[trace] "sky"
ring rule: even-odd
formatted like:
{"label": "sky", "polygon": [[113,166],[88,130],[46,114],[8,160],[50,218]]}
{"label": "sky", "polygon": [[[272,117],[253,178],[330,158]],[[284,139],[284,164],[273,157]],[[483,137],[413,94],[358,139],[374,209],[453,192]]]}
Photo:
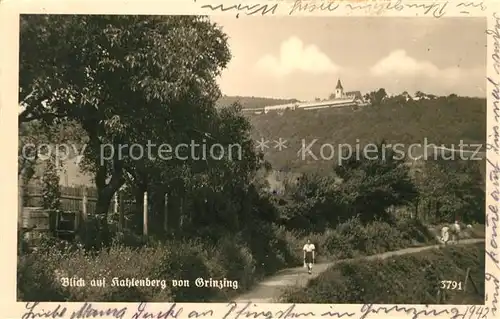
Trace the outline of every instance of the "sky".
{"label": "sky", "polygon": [[486,18],[398,18],[338,17],[253,17],[213,16],[211,20],[220,25],[229,38],[228,42],[233,58],[218,80],[223,94],[232,95],[284,98],[296,98],[302,100],[311,100],[317,97],[326,99],[334,90],[339,77],[345,91],[360,91],[364,93],[384,87],[389,94],[398,94],[406,90],[412,95],[417,91],[439,95],[447,95],[453,93],[464,96],[486,96]]}

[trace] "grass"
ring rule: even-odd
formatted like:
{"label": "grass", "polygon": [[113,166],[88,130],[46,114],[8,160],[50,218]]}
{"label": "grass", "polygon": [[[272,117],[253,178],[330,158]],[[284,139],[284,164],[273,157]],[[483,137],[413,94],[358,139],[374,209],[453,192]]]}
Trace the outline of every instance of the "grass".
{"label": "grass", "polygon": [[[484,280],[485,252],[484,243],[471,245],[454,246],[438,249],[434,249],[413,254],[369,261],[361,260],[342,262],[333,266],[309,282],[306,288],[293,287],[284,292],[279,302],[296,303],[352,303],[395,304],[436,304],[440,303],[453,304],[484,304]],[[442,290],[438,296],[440,281],[448,280],[460,282],[463,288],[465,284],[465,276],[467,267],[471,269],[471,276],[479,291],[475,291],[468,281],[467,291],[449,290]]]}

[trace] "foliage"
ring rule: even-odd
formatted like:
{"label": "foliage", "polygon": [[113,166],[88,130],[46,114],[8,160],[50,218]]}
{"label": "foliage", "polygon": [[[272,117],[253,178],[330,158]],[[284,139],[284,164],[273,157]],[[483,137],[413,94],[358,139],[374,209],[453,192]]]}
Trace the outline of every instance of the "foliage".
{"label": "foliage", "polygon": [[387,97],[387,94],[384,88],[381,88],[376,91],[370,92],[366,94],[365,93],[364,99],[369,102],[372,106],[380,106]]}
{"label": "foliage", "polygon": [[46,164],[46,168],[44,172],[43,179],[42,198],[43,208],[52,210],[56,210],[60,209],[61,203],[60,204],[61,193],[60,186],[60,182],[55,162],[55,157],[51,157]]}
{"label": "foliage", "polygon": [[[47,238],[36,250],[19,257],[18,272],[18,298],[23,300],[50,301],[62,301],[66,300],[77,301],[91,300],[96,301],[128,301],[132,300],[155,301],[196,301],[225,300],[236,293],[247,290],[266,270],[267,264],[257,268],[253,253],[243,242],[224,238],[214,245],[207,244],[197,240],[151,242],[138,248],[129,247],[122,245],[113,245],[108,249],[97,252],[88,251],[75,245],[70,245]],[[126,278],[138,278],[139,273],[141,278],[160,279],[167,279],[167,288],[145,287],[129,288],[123,287],[110,287],[111,279],[115,277]],[[237,291],[231,288],[196,288],[193,283],[197,277],[236,280],[240,283]],[[59,278],[75,276],[86,279],[87,283],[84,288],[62,287]],[[90,286],[90,279],[106,277],[107,288]],[[190,280],[190,287],[172,287],[172,279]]]}
{"label": "foliage", "polygon": [[369,156],[365,153],[358,152],[349,157],[341,166],[335,167],[335,173],[343,181],[339,187],[343,203],[352,216],[359,215],[363,221],[373,220],[376,218],[381,218],[387,221],[393,218],[387,213],[387,209],[391,206],[400,206],[410,203],[417,195],[417,191],[408,174],[409,170],[408,166],[404,162],[404,158],[399,158],[393,149],[383,141],[375,147],[375,153]]}
{"label": "foliage", "polygon": [[381,219],[389,223],[393,218],[389,211],[390,206],[410,205],[418,194],[416,189],[409,175],[409,169],[402,159],[398,159],[392,150],[382,142],[377,145],[377,153],[369,157],[365,154],[355,153],[348,157],[341,166],[335,166],[332,172],[327,175],[307,174],[302,175],[297,183],[288,186],[288,192],[287,197],[280,209],[282,223],[290,228],[313,232],[324,231],[328,228],[334,228],[339,223],[344,222],[358,215],[363,223]]}
{"label": "foliage", "polygon": [[[343,262],[332,267],[311,281],[305,289],[294,288],[288,291],[283,295],[281,301],[289,303],[349,303],[378,304],[382,303],[393,304],[414,304],[418,303],[433,304],[439,303],[437,295],[440,280],[452,280],[464,283],[466,268],[471,267],[471,276],[478,286],[479,294],[475,295],[473,289],[468,290],[465,297],[463,291],[447,291],[448,299],[444,301],[449,304],[483,302],[484,286],[484,274],[485,257],[483,244],[466,246],[450,247],[421,252],[409,255],[392,257],[383,260]],[[468,302],[463,302],[464,298],[468,298]]]}
{"label": "foliage", "polygon": [[477,222],[484,223],[485,211],[484,203],[485,199],[484,175],[481,171],[481,165],[484,165],[484,161],[436,160],[438,161],[426,161],[422,169],[414,175],[414,181],[419,192],[419,197],[416,203],[419,214],[431,222],[444,222],[451,223],[457,220],[466,223]]}
{"label": "foliage", "polygon": [[379,221],[374,221],[364,225],[358,217],[356,217],[338,225],[334,231],[330,232],[325,241],[324,246],[325,251],[336,259],[343,259],[376,254],[417,245],[436,243],[434,237],[418,220],[411,222],[399,222],[395,224],[391,224]]}
{"label": "foliage", "polygon": [[[258,115],[249,115],[253,129],[252,136],[256,141],[262,137],[271,140],[281,137],[287,140],[288,148],[280,151],[272,148],[266,150],[266,158],[276,170],[287,168],[299,172],[313,172],[319,170],[330,170],[331,164],[336,164],[345,144],[350,145],[354,150],[357,145],[361,148],[366,144],[384,140],[389,144],[399,143],[406,149],[414,143],[424,144],[425,140],[436,145],[458,145],[462,139],[464,144],[486,144],[486,99],[461,97],[455,98],[440,97],[434,100],[419,100],[400,103],[391,99],[379,107],[365,107],[357,111],[336,108],[306,111],[297,110],[280,116],[271,113]],[[335,155],[332,160],[319,158],[321,144],[331,143],[334,147]],[[314,139],[318,140],[311,148],[312,153],[319,157],[316,161],[312,156],[300,157],[296,153],[302,146],[304,140],[306,145],[312,143]]]}
{"label": "foliage", "polygon": [[[75,121],[83,127],[89,141],[83,166],[94,174],[98,191],[97,212],[106,215],[113,194],[126,182],[126,171],[130,183],[142,185],[147,176],[150,159],[135,161],[117,151],[120,145],[130,145],[134,143],[145,145],[150,142],[156,145],[164,143],[178,144],[190,140],[200,140],[208,127],[214,124],[212,119],[215,103],[220,95],[216,79],[230,59],[226,35],[205,17],[191,16],[97,16],[30,15],[21,17],[20,98],[23,109],[18,118],[21,123],[39,120],[49,123],[56,123],[67,120]],[[183,167],[177,162],[177,167],[169,171],[178,176]],[[103,154],[103,145],[111,145],[115,151]],[[104,237],[108,238],[107,223],[102,224]]]}

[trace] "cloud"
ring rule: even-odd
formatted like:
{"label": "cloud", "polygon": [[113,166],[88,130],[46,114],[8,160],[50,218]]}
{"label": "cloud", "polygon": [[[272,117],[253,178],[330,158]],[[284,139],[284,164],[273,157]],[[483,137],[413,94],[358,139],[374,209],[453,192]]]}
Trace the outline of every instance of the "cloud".
{"label": "cloud", "polygon": [[315,74],[330,73],[335,73],[339,71],[340,67],[333,63],[328,56],[317,47],[313,45],[305,46],[303,42],[297,37],[292,37],[281,44],[280,52],[278,57],[269,54],[262,57],[257,63],[258,68],[272,73],[277,76],[281,76],[290,74],[294,72],[299,71]]}
{"label": "cloud", "polygon": [[468,68],[456,67],[440,68],[431,62],[423,60],[418,60],[410,56],[403,50],[397,50],[392,52],[387,56],[376,63],[370,69],[370,73],[377,82],[377,86],[396,92],[405,90],[410,92],[418,90],[426,92],[431,92],[435,94],[442,94],[457,93],[474,96],[483,96],[485,88],[485,76],[486,72],[485,67],[476,67]]}
{"label": "cloud", "polygon": [[370,70],[371,74],[375,76],[383,76],[390,75],[419,77],[438,78],[450,82],[458,82],[463,75],[471,70],[465,70],[458,67],[453,67],[441,69],[429,61],[419,61],[411,57],[403,50],[395,50],[386,57],[377,62]]}

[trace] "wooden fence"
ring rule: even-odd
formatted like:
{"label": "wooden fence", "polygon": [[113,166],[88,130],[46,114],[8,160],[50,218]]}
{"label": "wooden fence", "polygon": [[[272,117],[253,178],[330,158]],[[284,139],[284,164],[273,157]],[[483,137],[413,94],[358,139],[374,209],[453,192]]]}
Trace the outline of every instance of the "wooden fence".
{"label": "wooden fence", "polygon": [[[88,215],[93,215],[96,213],[97,189],[90,187],[72,187],[60,186],[61,194],[60,201],[62,210],[69,211],[78,212],[82,219],[86,219]],[[135,201],[125,197],[123,193],[118,191],[114,196],[107,215],[118,218],[118,224],[123,227],[127,227],[127,222],[124,218],[125,214],[134,210]],[[27,185],[23,193],[21,200],[21,210],[25,207],[43,207],[43,188],[39,185]],[[147,200],[144,206],[144,214],[147,215]],[[147,234],[147,225],[144,225],[145,231]],[[145,192],[145,198],[147,197]]]}
{"label": "wooden fence", "polygon": [[[68,211],[80,211],[85,214],[93,214],[95,213],[97,197],[97,192],[95,188],[85,187],[67,187],[61,186],[61,209]],[[41,207],[43,202],[43,196],[42,187],[38,185],[26,185],[23,201],[23,207]],[[110,213],[112,213],[114,208],[117,204],[111,206]]]}

